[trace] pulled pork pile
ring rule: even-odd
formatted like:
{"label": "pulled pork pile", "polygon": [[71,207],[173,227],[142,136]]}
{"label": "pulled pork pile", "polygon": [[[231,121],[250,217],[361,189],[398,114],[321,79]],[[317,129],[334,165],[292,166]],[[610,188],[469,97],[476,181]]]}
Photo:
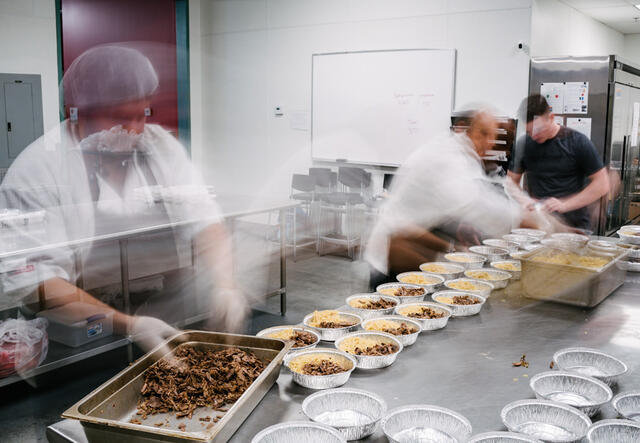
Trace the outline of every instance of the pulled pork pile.
{"label": "pulled pork pile", "polygon": [[235,348],[230,348],[217,351],[197,349],[193,347],[184,346],[178,348],[171,359],[163,358],[146,371],[141,392],[142,396],[137,405],[138,409],[137,415],[142,415],[144,419],[151,414],[175,411],[177,417],[191,417],[196,407],[209,406],[218,410],[225,404],[235,402],[246,390],[265,368],[264,363],[251,353]]}

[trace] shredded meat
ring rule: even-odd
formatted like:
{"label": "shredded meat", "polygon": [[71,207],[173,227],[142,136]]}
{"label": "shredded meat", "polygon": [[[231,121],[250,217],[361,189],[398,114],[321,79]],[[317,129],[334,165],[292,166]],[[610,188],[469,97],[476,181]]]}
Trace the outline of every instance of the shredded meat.
{"label": "shredded meat", "polygon": [[408,335],[412,334],[416,332],[416,329],[413,328],[406,324],[406,323],[403,322],[395,328],[384,328],[383,327],[382,332],[389,333],[395,335]]}
{"label": "shredded meat", "polygon": [[324,321],[319,323],[319,327],[322,328],[342,328],[352,326],[356,323],[352,322],[328,322]]}
{"label": "shredded meat", "polygon": [[357,307],[361,309],[367,309],[374,310],[385,309],[390,308],[396,306],[397,302],[394,302],[380,298],[379,300],[368,300],[361,302],[359,302]]}
{"label": "shredded meat", "polygon": [[346,371],[346,369],[332,361],[328,360],[322,360],[318,362],[308,363],[303,366],[303,373],[306,375],[328,375],[340,373]]}
{"label": "shredded meat", "polygon": [[477,304],[480,302],[476,299],[472,298],[467,295],[463,295],[465,296],[454,296],[453,299],[453,303],[459,305],[468,305]]}
{"label": "shredded meat", "polygon": [[378,356],[392,354],[398,351],[398,346],[389,342],[384,344],[377,344],[374,346],[363,349],[358,347],[355,348],[354,353],[357,355]]}
{"label": "shredded meat", "polygon": [[310,345],[316,342],[316,336],[308,332],[300,331],[294,331],[294,334],[292,338],[294,342],[293,348],[298,348]]}
{"label": "shredded meat", "polygon": [[139,401],[137,414],[145,418],[156,413],[175,411],[177,417],[191,417],[196,407],[207,406],[220,409],[225,403],[234,403],[265,368],[264,363],[251,353],[235,348],[230,348],[218,351],[202,350],[187,346],[177,348],[171,361],[163,358],[146,371]]}
{"label": "shredded meat", "polygon": [[402,286],[398,288],[397,288],[395,292],[395,296],[418,296],[423,295],[425,291],[424,290],[423,288],[410,288]]}
{"label": "shredded meat", "polygon": [[436,311],[428,307],[421,306],[421,312],[417,313],[410,313],[406,316],[413,318],[432,319],[441,318],[445,316],[445,313]]}

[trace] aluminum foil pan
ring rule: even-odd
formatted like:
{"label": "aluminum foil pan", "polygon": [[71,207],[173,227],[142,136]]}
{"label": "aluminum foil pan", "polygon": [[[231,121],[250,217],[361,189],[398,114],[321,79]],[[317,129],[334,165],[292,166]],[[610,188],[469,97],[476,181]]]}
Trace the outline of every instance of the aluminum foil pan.
{"label": "aluminum foil pan", "polygon": [[510,432],[498,431],[496,432],[489,432],[477,435],[471,438],[467,443],[542,443],[540,440],[524,434]]}
{"label": "aluminum foil pan", "polygon": [[[423,302],[419,303],[414,303],[398,306],[394,313],[400,317],[414,321],[419,323],[422,331],[430,331],[444,328],[447,324],[449,319],[452,315],[452,310],[440,304],[427,302]],[[404,309],[415,305],[416,306],[424,306],[443,313],[445,314],[443,318],[425,319],[415,318],[404,315],[400,312]]]}
{"label": "aluminum foil pan", "polygon": [[[626,271],[636,272],[640,272],[640,261],[636,261],[618,260],[620,261],[616,262],[616,266],[620,269]],[[637,260],[639,259],[635,259],[633,260]]]}
{"label": "aluminum foil pan", "polygon": [[[303,351],[293,354],[289,354],[285,357],[284,364],[290,371],[294,382],[304,387],[312,389],[324,389],[335,388],[344,385],[348,380],[351,374],[356,367],[356,359],[348,354],[340,351],[329,349],[317,349]],[[297,372],[290,369],[290,364],[293,359],[310,354],[329,354],[341,360],[347,366],[352,366],[347,371],[336,374],[326,375],[308,375]]]}
{"label": "aluminum foil pan", "polygon": [[373,332],[385,332],[372,329],[367,329],[368,324],[372,323],[374,321],[379,320],[383,320],[392,321],[398,324],[405,323],[416,330],[416,332],[410,334],[400,335],[394,335],[402,344],[404,347],[409,346],[415,343],[419,335],[422,330],[420,323],[411,318],[404,317],[399,315],[395,315],[391,316],[388,316],[372,318],[364,321],[362,324],[362,329]]}
{"label": "aluminum foil pan", "polygon": [[[479,313],[486,300],[484,297],[466,292],[456,291],[440,291],[433,294],[432,299],[441,306],[446,306],[452,313],[452,317],[461,317],[474,315]],[[469,305],[455,305],[438,301],[438,297],[443,296],[450,297],[457,296],[460,295],[467,295],[480,301],[480,303]]]}
{"label": "aluminum foil pan", "polygon": [[[471,253],[457,252],[445,254],[445,260],[461,266],[466,269],[478,269],[482,268],[487,260],[485,256],[480,255]],[[458,261],[462,259],[469,261]]]}
{"label": "aluminum foil pan", "polygon": [[[495,261],[490,263],[491,268],[499,270],[510,273],[512,277],[512,280],[519,280],[521,276],[521,262],[518,260],[503,260],[499,261]],[[511,270],[500,269],[498,265],[508,263],[516,265],[520,270],[513,271]]]}
{"label": "aluminum foil pan", "polygon": [[[468,294],[480,295],[485,298],[490,297],[491,291],[495,288],[493,284],[486,281],[482,280],[467,278],[460,278],[458,279],[450,280],[445,282],[444,286],[448,289],[453,291],[464,292]],[[466,290],[453,287],[452,285],[458,282],[469,282],[475,285],[475,286],[482,287],[482,289],[474,290]]]}
{"label": "aluminum foil pan", "polygon": [[622,239],[622,241],[629,244],[640,245],[640,235],[636,235],[640,230],[640,225],[627,225],[629,226],[624,226],[620,228],[617,232],[618,236]]}
{"label": "aluminum foil pan", "polygon": [[316,337],[316,342],[309,345],[290,349],[289,353],[293,353],[309,349],[315,348],[320,340],[320,335],[315,331],[310,328],[306,327],[294,326],[288,326],[284,325],[282,326],[278,326],[267,328],[262,330],[255,335],[258,337],[265,337],[272,333],[273,333],[289,329],[296,331],[302,331],[310,333]]}
{"label": "aluminum foil pan", "polygon": [[507,234],[502,236],[503,239],[509,241],[516,243],[522,248],[532,243],[536,242],[536,239],[527,235],[509,234]]}
{"label": "aluminum foil pan", "polygon": [[401,287],[405,287],[413,289],[423,289],[423,295],[413,296],[394,296],[387,294],[382,294],[388,296],[393,297],[399,300],[401,304],[419,301],[423,301],[428,292],[421,287],[422,286],[411,284],[401,283],[392,283],[386,283],[376,286],[376,292],[381,293],[382,290],[387,289],[392,289],[394,290]]}
{"label": "aluminum foil pan", "polygon": [[512,228],[511,233],[517,235],[524,235],[536,239],[536,241],[539,241],[547,236],[546,232],[541,230],[525,228],[519,228],[517,229],[513,229]]}
{"label": "aluminum foil pan", "polygon": [[488,262],[506,259],[510,252],[509,250],[502,248],[483,245],[484,246],[472,246],[468,249],[473,253],[484,256],[486,257]]}
{"label": "aluminum foil pan", "polygon": [[355,325],[341,328],[321,328],[308,325],[310,320],[313,316],[313,313],[306,315],[303,320],[303,324],[307,327],[315,331],[320,335],[320,339],[324,341],[334,341],[338,338],[349,333],[357,330],[362,322],[362,318],[356,314],[342,311],[338,311],[342,317],[356,321]]}
{"label": "aluminum foil pan", "polygon": [[337,430],[329,426],[318,423],[299,421],[301,422],[287,422],[274,425],[267,428],[259,432],[251,441],[251,443],[298,443],[302,442],[309,443],[347,443],[345,437]]}
{"label": "aluminum foil pan", "polygon": [[[472,279],[477,280],[484,283],[489,283],[494,286],[495,289],[501,289],[505,288],[508,284],[512,277],[512,274],[506,271],[495,269],[483,269],[481,270],[469,270],[465,271],[465,277]],[[485,272],[493,278],[489,280],[477,277],[476,275],[481,272]],[[483,295],[481,292],[479,295]]]}
{"label": "aluminum foil pan", "polygon": [[579,246],[585,246],[589,241],[589,237],[585,235],[574,233],[555,233],[551,235],[552,240],[553,239],[578,245]]}
{"label": "aluminum foil pan", "polygon": [[318,392],[307,397],[302,404],[302,410],[309,419],[332,427],[341,432],[348,441],[362,439],[374,433],[378,424],[386,412],[387,408],[386,402],[376,394],[362,390],[347,388],[341,388]]}
{"label": "aluminum foil pan", "polygon": [[622,420],[611,419],[600,421],[592,425],[588,430],[586,440],[589,443],[636,443],[640,441],[640,424],[629,420]]}
{"label": "aluminum foil pan", "polygon": [[[373,293],[362,293],[352,295],[346,298],[346,303],[348,307],[359,315],[363,319],[380,316],[381,315],[391,314],[395,308],[401,301],[396,297]],[[368,309],[358,308],[351,305],[351,302],[357,299],[367,299],[373,301],[377,301],[381,299],[394,303],[392,307],[381,309]]]}
{"label": "aluminum foil pan", "polygon": [[471,424],[464,416],[446,408],[429,405],[409,405],[393,409],[382,419],[381,426],[390,443],[424,442],[461,443],[467,442],[472,432]]}
{"label": "aluminum foil pan", "polygon": [[624,392],[617,395],[613,398],[612,403],[613,408],[617,411],[619,415],[627,419],[640,423],[640,391],[636,391]]}
{"label": "aluminum foil pan", "polygon": [[348,338],[353,337],[365,337],[383,340],[386,341],[391,341],[398,346],[398,350],[394,353],[380,356],[356,355],[351,356],[355,358],[357,367],[361,369],[375,369],[387,367],[394,363],[398,355],[403,349],[402,343],[393,335],[381,332],[359,331],[347,335],[335,341],[335,347],[342,352],[340,348],[341,343]]}
{"label": "aluminum foil pan", "polygon": [[564,404],[546,400],[520,400],[511,403],[504,407],[501,413],[501,419],[509,431],[522,433],[546,442],[561,443],[578,443],[586,434],[591,422],[588,416],[580,411]]}
{"label": "aluminum foil pan", "polygon": [[589,348],[576,347],[574,348],[568,348],[557,351],[553,356],[553,360],[557,369],[568,371],[596,378],[611,386],[617,382],[618,378],[626,373],[628,369],[626,364],[616,358],[598,350]]}
{"label": "aluminum foil pan", "polygon": [[[420,265],[420,271],[429,273],[441,275],[445,280],[461,277],[465,269],[463,266],[449,262],[428,262]],[[437,272],[429,269],[429,265],[433,265],[441,267],[445,269],[445,272]]]}
{"label": "aluminum foil pan", "polygon": [[616,243],[616,245],[620,250],[629,252],[628,253],[628,258],[640,258],[640,245],[635,245],[619,242],[621,243]]}
{"label": "aluminum foil pan", "polygon": [[611,389],[604,383],[594,378],[564,371],[547,371],[536,375],[530,379],[530,386],[538,399],[550,400],[566,404],[574,407],[580,410],[590,417],[596,414],[604,404],[609,402],[613,396]]}
{"label": "aluminum foil pan", "polygon": [[481,242],[485,245],[505,249],[509,251],[509,253],[513,253],[518,251],[520,247],[519,243],[503,239],[486,239]]}
{"label": "aluminum foil pan", "polygon": [[406,283],[402,281],[403,278],[408,277],[412,275],[419,275],[431,280],[437,280],[437,282],[432,284],[422,284],[414,283],[423,288],[428,292],[426,293],[432,293],[438,289],[442,284],[445,280],[442,276],[437,274],[427,273],[419,271],[415,271],[411,272],[405,272],[397,275],[396,278],[399,282]]}

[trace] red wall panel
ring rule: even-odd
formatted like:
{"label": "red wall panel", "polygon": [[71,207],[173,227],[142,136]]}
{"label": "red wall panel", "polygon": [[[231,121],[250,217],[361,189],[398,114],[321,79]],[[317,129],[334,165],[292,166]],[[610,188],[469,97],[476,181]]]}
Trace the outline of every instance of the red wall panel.
{"label": "red wall panel", "polygon": [[176,47],[176,9],[174,0],[61,0],[62,18],[62,51],[64,72],[70,66],[74,59],[85,51],[97,45],[112,43],[122,43],[140,50],[150,59],[159,76],[159,87],[152,101],[152,115],[147,121],[159,124],[177,134],[178,121]]}

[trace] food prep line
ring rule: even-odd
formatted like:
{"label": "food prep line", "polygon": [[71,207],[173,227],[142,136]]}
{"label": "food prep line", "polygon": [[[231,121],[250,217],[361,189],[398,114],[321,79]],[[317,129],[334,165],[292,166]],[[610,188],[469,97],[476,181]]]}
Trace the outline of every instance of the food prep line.
{"label": "food prep line", "polygon": [[[596,348],[613,355],[627,363],[629,371],[613,389],[614,394],[639,389],[640,383],[640,274],[628,273],[624,284],[597,307],[589,309],[524,298],[521,294],[521,283],[517,280],[503,290],[494,291],[478,315],[461,318],[452,318],[444,329],[422,333],[414,344],[405,348],[392,366],[382,369],[368,370],[356,369],[345,387],[363,389],[377,394],[387,402],[389,409],[404,405],[422,403],[449,408],[467,417],[473,426],[473,434],[504,429],[499,413],[504,406],[516,400],[535,398],[528,384],[534,375],[548,370],[555,351],[565,347],[580,346]],[[303,400],[315,391],[300,387],[292,382],[291,375],[283,368],[277,382],[229,441],[235,443],[248,443],[259,431],[273,424],[295,420],[306,420],[301,407]],[[63,420],[48,427],[47,436],[50,442],[87,442],[80,423],[72,420]],[[611,405],[607,403],[592,420],[596,421],[617,416]],[[387,442],[386,438],[379,428],[363,442]],[[512,363],[519,361],[524,353],[530,367],[514,367]],[[321,343],[322,347],[334,348],[332,343]]]}
{"label": "food prep line", "polygon": [[[0,248],[0,260],[12,259],[56,248],[65,247],[76,250],[93,243],[119,241],[122,280],[121,282],[125,313],[130,309],[128,249],[128,241],[139,236],[188,227],[204,220],[180,220],[173,222],[162,221],[154,224],[148,217],[137,221],[133,219],[131,228],[126,231],[117,231],[90,238],[71,239],[63,244],[36,245],[26,242]],[[300,203],[287,200],[271,201],[259,201],[247,196],[225,195],[217,196],[215,200],[220,209],[220,215],[231,229],[236,220],[245,217],[273,212],[279,212],[279,255],[280,287],[265,297],[280,296],[280,315],[286,314],[286,263],[285,214]],[[134,358],[129,337],[119,336],[110,336],[82,346],[74,348],[50,342],[48,356],[41,365],[20,375],[14,375],[0,379],[0,388],[27,379],[32,378],[53,370],[123,347],[128,347],[129,362]],[[177,327],[193,324],[208,318],[208,312],[182,320]],[[7,312],[18,307],[4,307],[2,312]],[[80,261],[76,256],[76,264]]]}

